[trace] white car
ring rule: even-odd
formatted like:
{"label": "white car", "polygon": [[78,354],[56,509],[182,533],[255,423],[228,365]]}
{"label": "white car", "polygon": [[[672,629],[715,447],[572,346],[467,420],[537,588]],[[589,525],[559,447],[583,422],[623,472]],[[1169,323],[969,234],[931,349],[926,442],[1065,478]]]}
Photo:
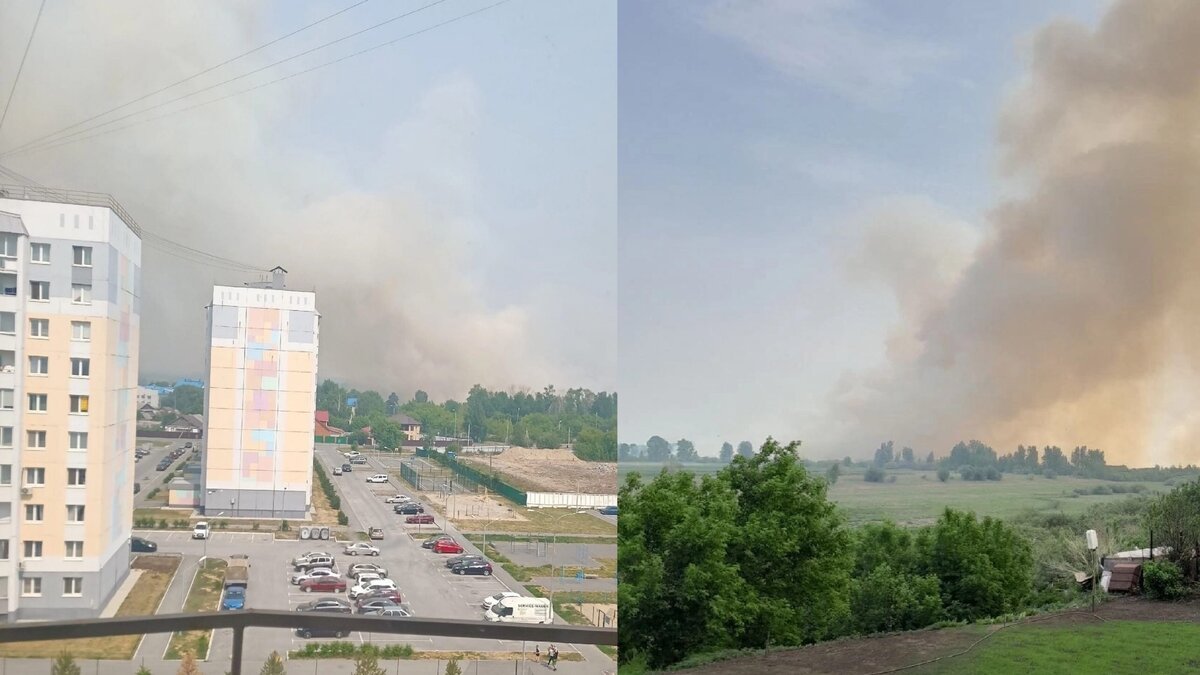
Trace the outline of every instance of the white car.
{"label": "white car", "polygon": [[202,521],[195,524],[192,535],[192,539],[208,539],[210,535],[209,527],[207,522]]}
{"label": "white car", "polygon": [[386,578],[383,572],[363,571],[364,572],[355,573],[351,575],[355,580],[356,584],[363,584],[375,580]]}
{"label": "white car", "polygon": [[310,579],[329,577],[341,577],[338,573],[329,568],[317,568],[292,575],[291,580],[292,584],[297,585]]}
{"label": "white car", "polygon": [[504,591],[484,598],[481,604],[484,609],[489,609],[505,598],[512,597],[520,597],[519,593],[508,591]]}
{"label": "white car", "polygon": [[367,477],[366,482],[371,483],[385,483],[389,482],[389,478],[387,474],[377,474]]}
{"label": "white car", "polygon": [[362,555],[379,556],[380,552],[379,548],[366,542],[356,542],[345,546],[343,554],[353,556]]}
{"label": "white car", "polygon": [[350,566],[348,570],[348,575],[357,581],[361,580],[362,575],[371,574],[376,575],[372,578],[387,578],[387,569],[378,564],[370,563],[358,563]]}
{"label": "white car", "polygon": [[362,454],[357,451],[348,451],[343,453],[345,457],[350,458],[357,457],[361,455]]}
{"label": "white car", "polygon": [[356,600],[361,596],[365,594],[379,589],[398,590],[394,581],[390,579],[372,579],[374,580],[361,581],[349,590],[349,596],[351,600]]}
{"label": "white car", "polygon": [[292,566],[298,566],[308,561],[308,559],[316,557],[332,557],[329,553],[321,551],[310,551],[302,554],[292,561]]}
{"label": "white car", "polygon": [[398,494],[397,495],[388,497],[385,499],[385,503],[391,504],[404,503],[411,501],[411,497],[406,495]]}

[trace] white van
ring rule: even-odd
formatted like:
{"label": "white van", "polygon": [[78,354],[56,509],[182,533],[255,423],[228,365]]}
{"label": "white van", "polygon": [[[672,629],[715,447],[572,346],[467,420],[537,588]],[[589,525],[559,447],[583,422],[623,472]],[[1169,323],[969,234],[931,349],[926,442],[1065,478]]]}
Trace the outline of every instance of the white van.
{"label": "white van", "polygon": [[495,622],[511,622],[548,624],[553,622],[553,613],[551,603],[548,598],[525,597],[506,597],[495,603],[484,615],[487,620]]}

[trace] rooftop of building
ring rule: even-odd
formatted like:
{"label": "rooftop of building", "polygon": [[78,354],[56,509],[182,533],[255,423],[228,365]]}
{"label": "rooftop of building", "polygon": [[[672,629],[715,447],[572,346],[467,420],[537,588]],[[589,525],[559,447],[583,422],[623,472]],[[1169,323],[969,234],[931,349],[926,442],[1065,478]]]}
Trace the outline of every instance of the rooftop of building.
{"label": "rooftop of building", "polygon": [[143,235],[141,228],[123,206],[109,194],[72,190],[4,184],[0,184],[0,199],[10,199],[57,203],[108,208],[114,212],[140,239]]}

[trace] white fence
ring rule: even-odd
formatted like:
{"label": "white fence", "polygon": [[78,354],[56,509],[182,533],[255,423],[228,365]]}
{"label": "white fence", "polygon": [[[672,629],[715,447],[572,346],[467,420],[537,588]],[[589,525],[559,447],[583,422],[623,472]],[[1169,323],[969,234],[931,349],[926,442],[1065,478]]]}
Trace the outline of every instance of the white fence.
{"label": "white fence", "polygon": [[614,494],[553,493],[547,492],[528,492],[526,506],[530,508],[598,508],[617,505],[618,496]]}

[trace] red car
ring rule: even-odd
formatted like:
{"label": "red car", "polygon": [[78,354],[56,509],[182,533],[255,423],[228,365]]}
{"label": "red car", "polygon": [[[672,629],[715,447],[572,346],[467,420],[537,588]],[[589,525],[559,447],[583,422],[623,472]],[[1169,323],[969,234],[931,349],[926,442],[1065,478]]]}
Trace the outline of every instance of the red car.
{"label": "red car", "polygon": [[382,599],[388,599],[398,604],[403,602],[403,597],[400,589],[381,589],[362,595],[356,602],[356,606],[361,609],[369,600]]}
{"label": "red car", "polygon": [[345,592],[347,589],[347,584],[345,580],[339,577],[333,576],[327,576],[308,579],[299,584],[299,588],[304,592]]}
{"label": "red car", "polygon": [[432,548],[433,553],[446,554],[459,554],[464,552],[463,547],[453,540],[438,540]]}
{"label": "red car", "polygon": [[413,515],[406,517],[405,522],[407,524],[435,524],[434,516],[430,514],[423,514],[419,515]]}

